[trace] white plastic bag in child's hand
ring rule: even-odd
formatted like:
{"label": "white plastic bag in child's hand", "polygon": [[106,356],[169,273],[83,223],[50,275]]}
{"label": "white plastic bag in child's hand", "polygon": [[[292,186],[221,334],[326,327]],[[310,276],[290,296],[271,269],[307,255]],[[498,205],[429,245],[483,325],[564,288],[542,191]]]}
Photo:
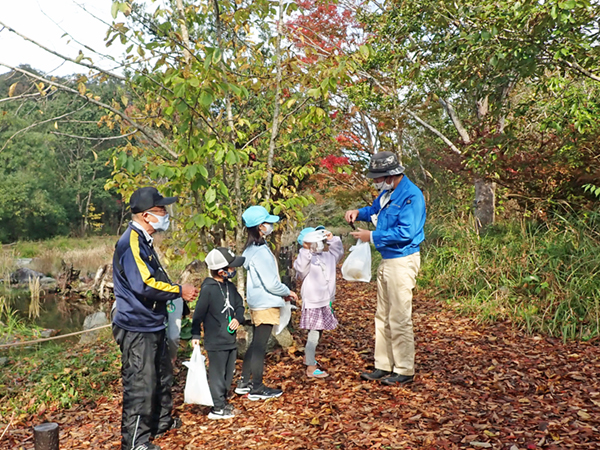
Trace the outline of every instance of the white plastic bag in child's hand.
{"label": "white plastic bag in child's hand", "polygon": [[281,333],[287,326],[291,318],[291,314],[292,306],[291,302],[286,301],[284,306],[280,308],[280,313],[279,324],[274,327],[274,333],[277,335]]}
{"label": "white plastic bag in child's hand", "polygon": [[204,405],[209,406],[214,406],[207,379],[205,363],[205,358],[201,352],[200,345],[195,345],[190,360],[182,363],[188,367],[188,372],[184,392],[184,402],[187,403]]}
{"label": "white plastic bag in child's hand", "polygon": [[370,243],[358,240],[356,244],[349,249],[350,253],[344,262],[341,269],[344,280],[355,281],[370,282],[371,278],[371,250]]}

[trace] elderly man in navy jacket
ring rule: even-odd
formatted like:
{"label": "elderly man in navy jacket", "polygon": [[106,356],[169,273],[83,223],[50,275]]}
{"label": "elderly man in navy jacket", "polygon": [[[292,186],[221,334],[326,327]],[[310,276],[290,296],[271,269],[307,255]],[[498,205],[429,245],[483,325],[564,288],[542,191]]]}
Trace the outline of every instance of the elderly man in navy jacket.
{"label": "elderly man in navy jacket", "polygon": [[420,244],[424,239],[423,229],[426,217],[424,197],[420,189],[411,182],[406,175],[395,154],[391,152],[379,152],[371,158],[367,177],[372,179],[380,194],[371,206],[345,212],[345,220],[352,225],[356,221],[371,221],[377,228],[373,231],[358,228],[352,235],[364,242],[371,242],[382,255],[382,260],[377,272],[377,307],[375,315],[375,371],[361,374],[361,378],[368,380],[378,380],[387,385],[405,384],[413,381],[415,351],[412,318],[412,293],[420,266]]}
{"label": "elderly man in navy jacket", "polygon": [[169,216],[165,207],[177,201],[177,197],[164,197],[153,187],[143,187],[132,193],[130,201],[132,221],[117,243],[113,259],[113,275],[116,310],[113,320],[113,334],[122,352],[123,411],[121,428],[122,436],[122,450],[161,450],[158,445],[151,443],[150,439],[180,425],[179,421],[171,416],[172,406],[171,390],[173,377],[172,368],[165,332],[168,310],[174,300],[181,297],[186,301],[193,301],[198,295],[198,290],[191,284],[178,285],[172,283],[161,265],[153,246],[153,234],[158,231],[167,231],[169,224]]}

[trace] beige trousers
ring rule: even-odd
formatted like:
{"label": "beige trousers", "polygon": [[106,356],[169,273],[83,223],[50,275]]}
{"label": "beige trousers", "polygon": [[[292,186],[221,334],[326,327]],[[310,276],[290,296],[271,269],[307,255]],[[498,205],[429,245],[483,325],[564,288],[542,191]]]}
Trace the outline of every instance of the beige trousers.
{"label": "beige trousers", "polygon": [[401,375],[414,375],[414,364],[415,352],[412,317],[412,291],[416,284],[416,279],[420,266],[420,253],[416,253],[405,257],[390,259],[383,259],[378,267],[377,278],[377,309],[375,315],[375,368],[387,371],[391,371]]}

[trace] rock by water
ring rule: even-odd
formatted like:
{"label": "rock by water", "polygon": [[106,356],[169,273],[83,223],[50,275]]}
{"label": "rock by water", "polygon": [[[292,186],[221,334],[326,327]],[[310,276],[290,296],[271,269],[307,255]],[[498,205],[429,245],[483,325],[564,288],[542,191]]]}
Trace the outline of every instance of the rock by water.
{"label": "rock by water", "polygon": [[[102,326],[108,324],[108,320],[105,312],[100,311],[90,315],[85,318],[83,326],[83,330],[87,330]],[[86,344],[95,342],[97,340],[100,330],[97,330],[82,334],[79,343],[82,344]]]}

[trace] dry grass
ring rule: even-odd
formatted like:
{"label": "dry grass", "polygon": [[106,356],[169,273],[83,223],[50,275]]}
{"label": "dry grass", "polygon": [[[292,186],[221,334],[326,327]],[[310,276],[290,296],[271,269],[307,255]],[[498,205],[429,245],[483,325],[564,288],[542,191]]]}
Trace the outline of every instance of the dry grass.
{"label": "dry grass", "polygon": [[2,247],[0,250],[0,279],[2,279],[5,287],[9,287],[10,283],[10,274],[16,270],[16,252],[14,248],[6,247]]}
{"label": "dry grass", "polygon": [[36,319],[40,317],[40,294],[41,292],[40,279],[36,277],[29,277],[28,285],[31,297],[31,301],[29,307],[29,319]]}
{"label": "dry grass", "polygon": [[28,266],[32,269],[47,275],[56,276],[60,270],[63,261],[68,265],[72,265],[74,269],[80,270],[82,276],[93,276],[100,266],[111,262],[114,249],[115,237],[110,237],[87,239],[83,240],[71,239],[65,242],[60,241],[59,245],[52,241],[40,242],[34,249],[28,248],[28,252],[33,253],[33,262]]}
{"label": "dry grass", "polygon": [[93,275],[101,265],[107,264],[111,262],[114,250],[114,245],[106,244],[93,248],[68,250],[66,251],[59,249],[48,249],[32,260],[31,268],[45,274],[52,274],[56,275],[60,269],[63,260],[67,265],[72,265],[74,269],[80,270],[82,275]]}

